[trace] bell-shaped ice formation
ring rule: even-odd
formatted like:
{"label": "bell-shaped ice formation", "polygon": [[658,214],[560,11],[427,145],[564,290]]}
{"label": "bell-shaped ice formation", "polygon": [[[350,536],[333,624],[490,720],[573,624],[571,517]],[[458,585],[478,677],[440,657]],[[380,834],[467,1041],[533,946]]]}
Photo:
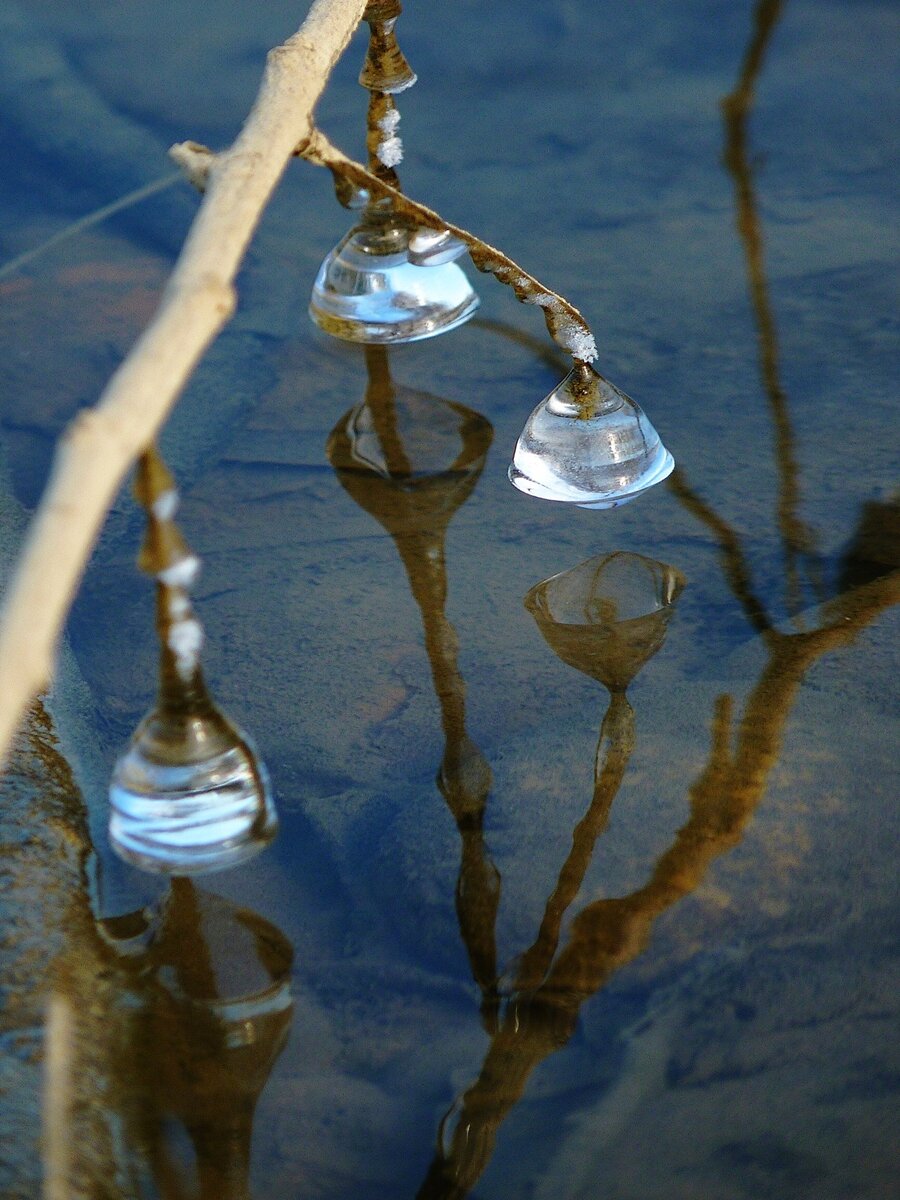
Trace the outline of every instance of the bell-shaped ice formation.
{"label": "bell-shaped ice formation", "polygon": [[424,339],[447,331],[470,319],[480,301],[461,267],[451,259],[460,255],[453,246],[452,254],[420,251],[420,266],[412,261],[409,231],[388,214],[373,214],[370,210],[361,224],[350,231],[323,262],[314,284],[309,311],[313,321],[328,334],[350,341],[374,344],[405,343]]}
{"label": "bell-shaped ice formation", "polygon": [[622,505],[668,477],[675,463],[640,406],[585,364],[580,364],[533,410],[517,443],[509,473],[510,481],[523,492],[545,499],[576,504],[586,508],[606,509]]}
{"label": "bell-shaped ice formation", "polygon": [[110,841],[119,856],[148,871],[180,875],[199,874],[228,868],[256,854],[276,835],[277,820],[267,774],[250,741],[213,704],[201,685],[181,687],[173,703],[163,686],[159,704],[143,719],[114,769],[110,785]]}

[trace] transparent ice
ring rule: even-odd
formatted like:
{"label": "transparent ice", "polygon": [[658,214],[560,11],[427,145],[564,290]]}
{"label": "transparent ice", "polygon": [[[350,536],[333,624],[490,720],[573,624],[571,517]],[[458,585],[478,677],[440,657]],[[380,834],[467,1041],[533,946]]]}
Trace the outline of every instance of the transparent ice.
{"label": "transparent ice", "polygon": [[404,343],[425,339],[447,331],[470,319],[480,302],[462,268],[453,260],[466,249],[462,245],[423,248],[418,255],[419,266],[412,261],[409,230],[387,219],[378,224],[367,213],[362,224],[352,229],[323,262],[314,284],[309,311],[313,321],[327,333],[345,340],[374,344]]}
{"label": "transparent ice", "polygon": [[586,508],[607,509],[627,502],[668,477],[675,463],[641,408],[630,398],[586,365],[577,367],[540,403],[530,416],[517,443],[509,473],[510,481],[523,492],[545,499],[576,504]]}
{"label": "transparent ice", "polygon": [[110,786],[110,841],[120,857],[148,871],[180,875],[201,874],[230,867],[258,853],[277,832],[277,820],[266,771],[248,738],[221,714],[203,692],[189,691],[187,700],[168,705],[165,699],[141,722],[124,754],[116,762]]}

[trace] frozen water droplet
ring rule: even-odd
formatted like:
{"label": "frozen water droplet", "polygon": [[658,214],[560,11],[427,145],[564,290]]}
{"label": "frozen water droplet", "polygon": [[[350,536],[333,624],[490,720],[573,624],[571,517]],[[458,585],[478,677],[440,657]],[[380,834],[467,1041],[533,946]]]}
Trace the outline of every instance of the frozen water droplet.
{"label": "frozen water droplet", "polygon": [[408,247],[410,260],[414,265],[431,267],[454,261],[467,253],[467,245],[447,230],[423,229],[415,230],[411,235]]}
{"label": "frozen water droplet", "polygon": [[479,305],[478,298],[461,267],[449,260],[427,268],[413,264],[410,258],[407,230],[397,225],[371,226],[365,223],[352,230],[325,259],[314,283],[309,312],[313,321],[327,333],[345,340],[374,344],[403,343],[424,339],[451,330],[469,319]]}
{"label": "frozen water droplet", "polygon": [[110,841],[119,856],[148,871],[181,875],[206,873],[230,867],[259,852],[274,836],[278,826],[267,774],[250,741],[216,709],[204,692],[194,692],[184,704],[170,705],[163,702],[143,719],[114,769],[110,787]]}
{"label": "frozen water droplet", "polygon": [[577,367],[533,410],[517,443],[509,473],[510,481],[521,491],[544,499],[577,504],[586,508],[609,509],[629,501],[667,477],[674,467],[674,461],[639,405],[587,366]]}

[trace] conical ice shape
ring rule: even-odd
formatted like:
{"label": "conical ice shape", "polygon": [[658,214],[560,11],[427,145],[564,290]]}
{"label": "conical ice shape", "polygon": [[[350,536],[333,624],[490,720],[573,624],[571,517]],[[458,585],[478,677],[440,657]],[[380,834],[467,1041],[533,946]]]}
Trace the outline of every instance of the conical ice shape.
{"label": "conical ice shape", "polygon": [[352,229],[323,262],[313,288],[309,312],[313,322],[329,334],[350,341],[374,344],[404,343],[425,339],[447,331],[470,319],[480,302],[462,268],[455,262],[441,259],[417,266],[410,259],[408,230],[398,224],[375,224],[367,213],[362,224]]}
{"label": "conical ice shape", "polygon": [[668,477],[675,463],[640,406],[585,364],[576,367],[532,412],[517,443],[509,473],[510,481],[523,492],[545,499],[576,504],[586,508],[606,509],[622,505]]}
{"label": "conical ice shape", "polygon": [[123,755],[117,760],[110,785],[110,841],[117,854],[140,868],[161,874],[194,875],[228,868],[256,854],[276,836],[277,819],[267,774],[250,741],[212,704],[198,672],[186,683],[164,665],[159,703],[140,723]]}

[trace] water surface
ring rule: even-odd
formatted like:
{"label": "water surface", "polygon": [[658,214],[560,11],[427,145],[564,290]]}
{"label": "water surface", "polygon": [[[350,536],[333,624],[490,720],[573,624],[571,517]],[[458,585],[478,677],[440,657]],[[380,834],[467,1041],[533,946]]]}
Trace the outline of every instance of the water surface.
{"label": "water surface", "polygon": [[[6,789],[0,1171],[4,1195],[30,1197],[38,1190],[44,997],[52,977],[80,1015],[74,1147],[85,1195],[316,1197],[614,1198],[888,1197],[892,1127],[896,1122],[896,686],[898,478],[891,359],[895,305],[889,165],[893,6],[876,3],[553,3],[529,7],[459,3],[446,18],[410,1],[397,31],[421,82],[401,98],[405,189],[501,246],[579,306],[599,336],[601,370],[643,405],[679,464],[672,480],[626,507],[602,514],[528,499],[509,486],[505,468],[523,420],[565,372],[535,312],[480,275],[480,316],[442,339],[370,354],[315,332],[304,312],[317,264],[347,226],[324,172],[295,163],[264,220],[239,280],[240,310],[191,383],[161,442],[185,494],[180,524],[205,563],[196,603],[207,630],[206,675],[220,705],[254,737],[271,771],[283,823],[279,841],[249,867],[166,889],[114,861],[105,843],[105,785],[115,756],[152,700],[155,684],[152,589],[133,567],[142,523],[127,491],[116,501],[70,617],[58,687],[34,715]],[[167,172],[164,147],[185,137],[227,145],[251,104],[266,49],[297,26],[295,6],[179,3],[166,7],[5,3],[1,197],[5,262],[83,214]],[[70,240],[1,280],[4,562],[42,490],[55,438],[79,407],[91,403],[152,310],[197,202],[179,185]],[[598,629],[540,599],[543,580],[611,554],[627,567]],[[364,48],[359,35],[321,104],[321,124],[346,150],[362,154],[365,97],[354,81]],[[638,626],[662,579],[669,579],[663,615]],[[369,429],[368,452],[353,458],[349,432]]]}

